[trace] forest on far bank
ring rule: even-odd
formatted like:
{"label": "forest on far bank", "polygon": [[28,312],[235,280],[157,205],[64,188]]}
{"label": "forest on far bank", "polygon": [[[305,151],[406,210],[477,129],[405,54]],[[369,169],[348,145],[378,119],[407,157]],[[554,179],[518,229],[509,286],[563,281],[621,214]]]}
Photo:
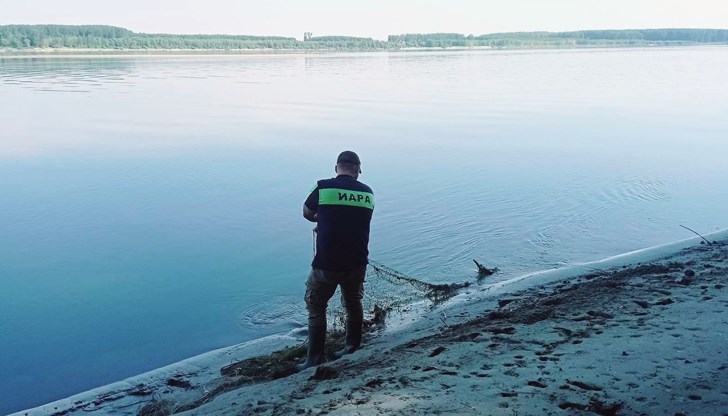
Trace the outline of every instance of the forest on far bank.
{"label": "forest on far bank", "polygon": [[72,26],[68,25],[0,25],[0,49],[59,49],[152,50],[156,49],[205,50],[283,49],[318,50],[380,50],[410,48],[484,47],[501,48],[608,47],[631,46],[655,46],[709,44],[728,44],[728,30],[718,29],[654,29],[632,30],[593,30],[566,32],[524,32],[488,34],[475,36],[451,33],[412,34],[390,35],[386,42],[369,38],[345,36],[314,36],[309,32],[305,33],[302,41],[292,37],[231,35],[188,35],[136,33],[120,27],[97,25]]}

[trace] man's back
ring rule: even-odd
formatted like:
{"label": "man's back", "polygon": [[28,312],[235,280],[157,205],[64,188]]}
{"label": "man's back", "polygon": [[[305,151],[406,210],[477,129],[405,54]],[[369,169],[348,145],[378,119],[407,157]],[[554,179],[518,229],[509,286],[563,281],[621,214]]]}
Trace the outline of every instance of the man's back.
{"label": "man's back", "polygon": [[374,198],[371,188],[346,174],[341,174],[334,178],[320,180],[305,202],[306,207],[317,213],[318,233],[316,244],[316,255],[312,263],[312,267],[332,271],[343,271],[356,269],[366,265],[368,261],[368,246],[371,220],[374,207]]}

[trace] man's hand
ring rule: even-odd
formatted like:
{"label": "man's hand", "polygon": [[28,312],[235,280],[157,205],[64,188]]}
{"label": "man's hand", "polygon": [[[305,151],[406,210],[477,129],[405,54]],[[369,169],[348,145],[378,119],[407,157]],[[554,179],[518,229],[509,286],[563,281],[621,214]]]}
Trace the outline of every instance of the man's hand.
{"label": "man's hand", "polygon": [[312,222],[317,222],[317,213],[314,211],[310,209],[304,204],[303,209],[303,217],[309,221]]}

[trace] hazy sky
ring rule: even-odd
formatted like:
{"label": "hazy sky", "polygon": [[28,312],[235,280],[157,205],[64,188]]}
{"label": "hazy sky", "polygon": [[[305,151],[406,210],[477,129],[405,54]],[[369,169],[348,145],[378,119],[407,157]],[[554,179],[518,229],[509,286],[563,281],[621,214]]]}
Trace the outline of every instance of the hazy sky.
{"label": "hazy sky", "polygon": [[206,33],[280,35],[302,38],[304,30],[319,35],[342,35],[364,36],[384,39],[389,34],[436,32],[454,32],[468,34],[479,34],[508,31],[604,29],[685,27],[708,28],[728,28],[728,0],[365,0],[258,0],[127,0],[114,2],[101,0],[0,0],[0,24],[106,24],[120,26],[139,32],[160,33]]}

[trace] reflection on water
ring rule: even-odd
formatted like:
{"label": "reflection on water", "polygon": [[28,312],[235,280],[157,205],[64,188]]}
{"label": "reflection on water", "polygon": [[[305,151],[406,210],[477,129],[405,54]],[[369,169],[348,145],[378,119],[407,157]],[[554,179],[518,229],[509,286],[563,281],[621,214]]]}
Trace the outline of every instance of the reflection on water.
{"label": "reflection on water", "polygon": [[[310,227],[300,216],[300,206],[314,180],[332,175],[335,155],[346,147],[359,152],[364,162],[362,180],[374,188],[378,202],[373,223],[372,258],[412,276],[435,282],[474,280],[473,257],[503,271],[497,278],[594,259],[689,236],[678,224],[707,232],[728,225],[725,151],[728,128],[728,48],[705,48],[561,51],[503,51],[152,58],[0,59],[0,236],[0,398],[0,413],[32,406],[152,369],[209,350],[299,326],[306,319],[302,298],[312,248]],[[378,281],[368,281],[369,301],[377,297]]]}
{"label": "reflection on water", "polygon": [[133,86],[135,67],[135,61],[126,59],[55,59],[33,58],[16,58],[2,61],[2,71],[0,75],[0,79],[4,85],[16,85],[37,91],[54,92],[90,92],[99,87],[106,88],[108,84],[122,84]]}

